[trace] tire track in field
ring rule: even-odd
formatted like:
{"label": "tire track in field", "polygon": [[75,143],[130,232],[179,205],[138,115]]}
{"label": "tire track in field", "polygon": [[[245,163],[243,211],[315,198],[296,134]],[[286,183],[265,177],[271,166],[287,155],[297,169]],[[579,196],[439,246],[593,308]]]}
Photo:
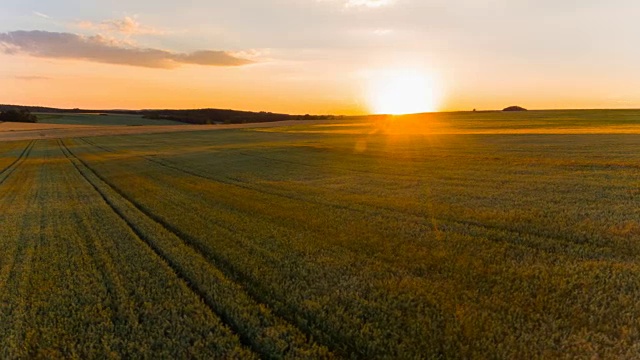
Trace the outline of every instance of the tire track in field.
{"label": "tire track in field", "polygon": [[[553,253],[558,252],[551,249],[541,249],[540,245],[525,243],[519,239],[509,239],[504,235],[492,233],[487,233],[488,229],[483,226],[477,226],[479,234],[470,233],[466,228],[472,225],[467,224],[458,224],[444,221],[438,225],[440,231],[445,231],[467,236],[479,236],[493,242],[504,243],[510,243],[519,246],[524,246],[536,250],[547,251]],[[334,338],[332,334],[322,329],[322,326],[314,325],[315,330],[328,337],[331,340],[323,340],[328,344],[336,351],[341,351],[346,357],[358,351],[348,346],[339,336]],[[383,208],[380,210],[385,210],[389,211],[399,218],[408,223],[413,223],[431,228],[430,219],[421,218],[413,214],[408,214]],[[200,174],[174,166],[164,164],[157,160],[138,155],[136,156],[169,168],[191,175],[211,181],[217,182],[228,183],[212,179]],[[226,264],[231,275],[239,281],[245,282],[259,288],[259,285],[234,269],[233,265]],[[235,231],[226,227],[222,224],[215,223],[211,225],[227,230],[232,235]],[[258,192],[269,193],[232,183],[227,184]],[[361,213],[376,213],[373,211],[365,211],[357,209],[350,209],[347,207],[340,207],[348,210],[357,211]],[[279,194],[272,194],[274,195],[302,201],[306,200],[293,197],[283,196]],[[418,269],[414,275],[419,277],[423,276],[422,271]],[[350,252],[357,253],[353,249],[337,245]],[[374,262],[383,264],[385,260],[377,259]],[[314,202],[322,205],[336,207],[331,204],[323,204],[319,202]],[[304,331],[311,334],[315,331],[310,329]],[[391,214],[384,214],[385,217],[392,218]],[[408,220],[405,215],[410,215],[412,220]],[[118,152],[110,149],[109,153],[116,153]],[[101,146],[94,147],[107,151]],[[187,237],[189,236],[181,232],[182,236]],[[287,314],[281,314],[282,317],[286,318]],[[291,323],[296,320],[290,319]],[[259,298],[260,295],[253,295]],[[174,229],[178,232],[181,230]],[[89,145],[93,145],[86,141]]]}
{"label": "tire track in field", "polygon": [[[519,230],[497,225],[485,224],[470,220],[463,220],[446,217],[425,217],[418,214],[377,205],[363,205],[371,209],[361,209],[346,205],[337,204],[293,195],[283,194],[279,192],[256,188],[236,179],[224,180],[201,174],[175,165],[165,160],[156,159],[149,156],[139,155],[135,156],[177,171],[206,180],[229,185],[255,192],[332,208],[340,210],[344,210],[366,215],[383,216],[390,219],[401,220],[407,223],[426,227],[434,231],[442,232],[446,231],[465,236],[479,236],[494,242],[511,244],[515,246],[522,246],[533,250],[556,254],[558,251],[557,247],[544,246],[535,241],[541,241],[557,244],[566,251],[567,246],[576,247],[589,241],[585,239],[579,240],[553,237],[543,233]],[[111,153],[118,153],[118,151],[95,144],[83,138],[82,140],[90,145]],[[234,231],[220,224],[216,225],[229,231]],[[504,232],[507,236],[501,236],[493,232]],[[533,239],[522,240],[523,235]],[[304,164],[305,166],[319,168],[313,165]],[[286,163],[299,164],[295,162],[281,161]],[[265,159],[277,160],[266,157],[259,157]],[[476,229],[470,233],[469,228]],[[438,225],[434,226],[434,219]],[[593,256],[598,257],[594,252]],[[350,169],[340,169],[346,171]]]}
{"label": "tire track in field", "polygon": [[[205,258],[216,264],[228,278],[241,283],[248,283],[258,288],[262,287],[237,269],[229,261],[213,253],[200,244],[198,240],[156,215],[136,201],[127,195],[114,185],[90,168],[82,159],[78,158],[93,174],[106,184],[120,196],[129,202],[145,215],[153,220],[175,235],[189,246],[194,249]],[[273,311],[277,316],[293,326],[294,328],[319,342],[323,339],[329,338],[332,340],[323,342],[324,345],[332,351],[342,357],[347,358],[356,350],[347,351],[348,346],[344,346],[344,341],[336,335],[318,330],[314,332],[306,328],[296,325],[295,318],[291,317],[284,313]],[[241,285],[238,285],[257,303],[267,308],[271,308],[264,299],[253,291]],[[186,173],[212,181],[229,185],[244,188],[252,191],[261,192],[255,189],[230,182],[226,182],[213,180],[194,173]],[[225,231],[229,234],[234,234],[236,230],[223,224],[217,223],[213,225]],[[85,139],[80,139],[91,146],[99,148],[110,153],[117,153],[117,151],[92,144]],[[133,156],[167,167],[171,167],[147,157],[139,155]],[[178,168],[174,170],[184,171]],[[278,193],[273,195],[281,196]]]}
{"label": "tire track in field", "polygon": [[[120,190],[114,185],[91,169],[96,176],[105,183],[119,195],[127,200],[140,211],[148,217],[174,234],[180,239],[222,270],[225,275],[231,279],[240,283],[247,283],[255,285],[255,281],[249,278],[241,272],[237,270],[235,266],[225,259],[216,255],[200,244],[198,240],[156,215]],[[174,167],[149,157],[140,155],[134,155],[137,157],[184,173],[211,181],[241,188],[251,191],[289,198],[293,200],[300,200],[293,197],[289,197],[276,193],[272,194],[235,183],[212,179],[184,169]],[[296,325],[293,319],[291,319],[285,314],[279,313],[278,316],[283,319],[287,320],[300,331],[306,334],[310,337],[314,337],[314,334]],[[242,285],[239,285],[258,303],[270,309],[271,307],[257,295]],[[230,234],[234,234],[236,230],[222,223],[212,224]],[[118,153],[117,151],[94,144],[83,138],[81,138],[85,143],[110,153]],[[342,351],[327,343],[324,345],[336,352]],[[78,158],[88,169],[89,167],[83,160]],[[342,357],[348,357],[348,354],[343,352]],[[342,342],[336,339],[338,343]]]}
{"label": "tire track in field", "polygon": [[[354,354],[362,354],[358,348],[354,347],[352,343],[340,333],[333,332],[332,329],[323,326],[323,320],[314,318],[305,317],[305,320],[300,320],[291,314],[287,314],[280,308],[279,315],[283,318],[287,319],[292,323],[297,324],[298,328],[312,336],[314,336],[333,350],[346,358],[350,357],[354,358]],[[269,299],[265,299],[266,295],[259,295],[264,288],[252,278],[245,275],[229,262],[215,254],[211,254],[212,261],[218,263],[230,276],[240,282],[250,284],[252,288],[247,288],[247,291],[252,293],[253,297],[264,303],[269,303]],[[167,224],[161,217],[157,220],[169,227],[182,238],[188,239],[197,246],[198,240],[170,224]],[[228,235],[232,235],[238,231],[219,223],[211,224],[221,229],[225,230]],[[210,181],[220,182],[195,173],[194,176],[201,177]],[[371,262],[385,266],[383,261],[376,259]],[[201,249],[205,257],[211,251],[204,248]],[[354,249],[344,248],[346,251],[355,253]],[[154,161],[143,156],[137,156],[152,162]],[[237,184],[230,183],[229,185],[244,187]],[[260,192],[255,189],[246,188],[253,191]],[[136,206],[144,207],[138,202]],[[108,152],[113,153],[117,152],[113,150]],[[126,194],[121,193],[121,195],[126,197]],[[131,198],[131,202],[136,201]],[[262,293],[268,293],[268,290]],[[179,168],[175,170],[183,170]],[[103,148],[98,146],[94,147]]]}
{"label": "tire track in field", "polygon": [[[374,205],[363,205],[376,210],[361,209],[346,205],[337,204],[303,197],[285,194],[277,191],[269,191],[251,186],[240,180],[228,178],[227,181],[198,173],[175,165],[165,160],[161,160],[150,156],[136,155],[146,160],[177,171],[206,180],[229,185],[256,192],[302,202],[315,204],[341,210],[345,210],[362,214],[371,215],[380,215],[374,211],[379,210],[389,212],[383,216],[396,219],[402,219],[406,220],[406,215],[415,218],[422,219],[423,217],[417,214],[386,207]],[[434,219],[441,222],[455,223],[466,226],[482,227],[483,228],[514,232],[521,234],[521,232],[502,227],[482,224],[475,222],[448,218],[432,217],[428,220]],[[319,168],[318,166],[257,156],[242,154],[242,155],[287,163],[315,168]],[[101,149],[110,153],[118,153],[118,151],[99,145],[82,138],[83,141],[90,145]],[[410,222],[420,225],[426,225],[433,228],[433,225],[423,223],[419,220],[414,220]],[[378,173],[353,170],[355,172],[371,174],[386,175]],[[526,234],[538,236],[538,234],[528,233]],[[350,169],[340,169],[346,171],[353,171]],[[399,214],[395,216],[391,214]]]}
{"label": "tire track in field", "polygon": [[[441,225],[444,225],[447,230],[462,235],[470,235],[460,230],[454,230],[451,226],[457,226],[470,227],[487,231],[496,231],[505,232],[517,238],[522,237],[523,235],[560,244],[565,244],[570,243],[570,246],[579,246],[586,243],[592,243],[588,237],[582,236],[579,240],[572,237],[566,237],[560,238],[543,231],[535,231],[516,229],[509,226],[486,224],[471,220],[464,220],[448,217],[437,217],[431,216],[427,221],[435,221]],[[273,158],[265,156],[248,154],[241,152],[237,152],[241,155],[258,159],[313,168],[317,169],[322,168],[328,168],[348,172],[396,177],[413,177],[413,175],[405,174],[394,174],[344,168],[333,166],[322,167],[315,165],[287,160]],[[403,216],[408,216],[415,218],[409,222],[427,226],[438,232],[442,230],[436,225],[422,223],[423,217],[413,212],[409,212],[381,206],[373,205],[365,205],[375,209],[389,212],[386,216],[398,219],[407,219]],[[525,244],[520,241],[497,239],[485,234],[489,240],[520,245],[532,249],[555,253],[557,249],[541,248],[535,244]],[[358,209],[348,206],[343,206],[327,203],[325,205],[357,212],[373,214],[372,211]],[[320,204],[324,202],[307,200],[302,198],[298,200]],[[600,245],[596,243],[595,246],[601,247],[605,247],[608,245]],[[398,214],[402,216],[395,216],[391,214]]]}
{"label": "tire track in field", "polygon": [[[89,185],[99,194],[102,199],[121,220],[125,222],[130,229],[140,241],[147,245],[152,252],[157,255],[164,265],[171,269],[176,276],[208,307],[210,311],[214,313],[217,317],[222,318],[215,310],[208,300],[206,295],[197,288],[184,273],[180,267],[173,263],[167,254],[154,244],[152,240],[139,230],[126,216],[124,212],[120,211],[100,188],[86,176],[76,161],[80,163],[85,168],[95,176],[107,185],[110,186],[83,161],[72,153],[63,141],[60,141],[61,150],[65,156],[73,165],[78,172]],[[249,344],[241,338],[243,345],[250,348]],[[231,327],[225,321],[225,325]],[[121,197],[122,195],[118,192]]]}
{"label": "tire track in field", "polygon": [[[470,220],[462,220],[449,217],[425,217],[415,213],[377,205],[366,204],[364,209],[323,201],[292,195],[285,194],[275,191],[270,191],[243,184],[247,184],[241,180],[228,178],[232,181],[226,181],[197,173],[172,164],[167,161],[144,156],[140,156],[150,161],[187,174],[211,181],[230,185],[264,194],[276,196],[289,199],[367,215],[377,216],[381,215],[388,218],[420,226],[424,226],[436,232],[440,233],[445,230],[460,235],[471,235],[484,237],[494,242],[503,242],[525,247],[535,250],[541,250],[548,253],[556,253],[557,249],[546,247],[542,247],[538,244],[531,244],[513,240],[526,236],[559,244],[565,244],[569,243],[573,246],[578,246],[589,242],[589,239],[557,238],[543,232],[525,231],[498,225],[485,224]],[[291,164],[302,165],[314,168],[320,168],[319,166],[288,161],[259,156],[247,155],[251,157]],[[386,176],[387,174],[333,167],[342,171],[369,174],[374,174]],[[504,232],[515,239],[506,239],[503,235],[499,238],[485,233],[494,231]],[[455,227],[473,228],[486,234],[478,234],[458,229]],[[394,176],[411,176],[395,174]],[[335,189],[336,192],[345,193]],[[384,211],[382,214],[376,211]]]}
{"label": "tire track in field", "polygon": [[[12,256],[7,257],[11,259],[3,268],[3,270],[0,274],[0,295],[3,289],[9,281],[9,279],[13,278],[17,260],[23,256],[22,252],[26,242],[20,241],[16,241],[17,245]],[[35,144],[36,140],[29,143],[22,152],[19,157],[3,170],[0,173],[1,174],[6,173],[4,178],[0,179],[0,185],[4,183],[11,173],[13,173],[18,166],[29,156],[31,149]],[[33,200],[30,198],[25,205],[24,209],[26,214]],[[24,229],[27,224],[27,217],[25,216],[22,220],[20,230]],[[20,201],[17,190],[13,195],[13,201]],[[8,255],[7,253],[2,255]]]}
{"label": "tire track in field", "polygon": [[[263,194],[271,195],[296,201],[307,202],[339,209],[356,211],[362,213],[367,212],[339,205],[327,204],[321,202],[311,201],[301,198],[268,191],[241,184],[241,180],[236,180],[226,181],[205,176],[164,162],[147,156],[135,155],[134,156],[176,171],[216,183],[228,185]],[[110,185],[123,197],[124,197],[145,213],[155,221],[162,224],[181,238],[185,239],[189,239],[190,244],[205,256],[211,258],[212,261],[221,265],[230,276],[241,282],[248,280],[244,275],[234,270],[234,266],[227,261],[218,257],[213,254],[207,255],[210,252],[205,248],[199,245],[197,240],[157,216],[129,197],[114,186]],[[237,233],[237,229],[227,226],[223,223],[216,223],[211,224],[231,234]],[[91,146],[94,146],[110,153],[117,153],[117,151],[93,144],[85,139],[81,139]],[[105,178],[103,181],[107,182]]]}
{"label": "tire track in field", "polygon": [[[11,358],[21,353],[26,335],[24,331],[25,322],[31,305],[29,296],[30,280],[33,271],[34,259],[39,243],[45,241],[43,233],[45,219],[42,207],[39,203],[41,199],[40,188],[31,188],[20,228],[21,229],[17,248],[14,254],[10,269],[2,286],[14,285],[9,291],[2,291],[8,298],[2,297],[0,309],[0,328],[4,327],[8,347],[3,350],[3,354],[7,354]],[[29,149],[24,151],[20,158],[23,160],[18,163],[18,159],[13,163],[17,165],[10,171],[12,172],[21,164],[28,155],[35,142],[31,142]],[[38,231],[29,231],[33,226],[34,222],[37,222]],[[39,178],[42,174],[34,173],[34,178]]]}
{"label": "tire track in field", "polygon": [[[224,180],[200,174],[194,171],[179,167],[165,160],[161,160],[150,156],[138,155],[135,156],[157,164],[183,173],[189,175],[217,183],[220,183],[260,193],[279,197],[297,201],[306,202],[329,207],[361,213],[370,213],[365,210],[358,209],[343,205],[327,203],[315,200],[307,199],[291,195],[283,194],[279,192],[261,189],[247,185],[242,181],[237,179],[227,178],[230,180]],[[89,141],[84,138],[80,139],[90,145],[101,149],[110,153],[118,153],[118,151],[104,147]]]}
{"label": "tire track in field", "polygon": [[[78,212],[73,212],[72,216],[75,222],[85,235],[85,241],[81,242],[80,246],[86,251],[94,264],[99,277],[101,281],[105,286],[108,300],[108,308],[111,309],[111,321],[116,333],[125,333],[129,325],[136,327],[139,323],[132,304],[127,299],[128,292],[122,283],[122,279],[117,275],[118,271],[112,257],[105,248],[100,240],[93,232],[91,228],[91,224],[86,217],[80,216]],[[57,143],[59,147],[60,153],[66,156],[62,150],[62,141],[58,138]]]}
{"label": "tire track in field", "polygon": [[[15,251],[13,252],[13,256],[9,256],[10,260],[2,274],[0,274],[0,294],[4,293],[4,288],[18,277],[16,268],[24,265],[22,260],[25,258],[25,253],[31,242],[29,239],[23,239],[19,235],[20,239],[14,239],[17,245]],[[29,223],[30,217],[24,216],[19,229],[26,229]],[[25,209],[25,213],[31,209],[38,207],[33,206],[34,202],[34,199],[30,199],[27,203]],[[20,235],[22,235],[24,231],[20,231]],[[8,290],[5,294],[10,294]],[[35,196],[37,198],[37,192]]]}
{"label": "tire track in field", "polygon": [[[324,166],[323,169],[330,169],[342,171],[374,175],[394,177],[404,177],[415,178],[415,175],[410,174],[406,174],[382,173],[373,171],[352,169],[344,168],[333,166]],[[305,163],[297,162],[289,160],[277,159],[265,156],[259,155],[254,155],[242,152],[236,152],[243,156],[248,157],[266,160],[283,163],[314,168],[319,168],[318,166]]]}
{"label": "tire track in field", "polygon": [[0,185],[4,183],[6,180],[15,170],[29,155],[32,149],[36,145],[37,140],[32,140],[15,160],[4,169],[0,173],[0,177],[2,177],[0,180]]}
{"label": "tire track in field", "polygon": [[[446,219],[439,219],[438,230],[445,232],[449,232],[465,236],[478,237],[497,243],[506,243],[514,246],[526,248],[545,253],[553,254],[557,256],[559,252],[569,251],[572,249],[565,244],[560,242],[560,246],[553,244],[554,240],[550,238],[489,225],[478,224],[470,222],[460,221],[449,221]],[[376,214],[389,218],[397,218],[402,220],[409,224],[413,223],[434,229],[429,222],[431,218],[420,217],[414,214],[399,211],[380,208],[380,210],[384,210],[393,214]],[[211,181],[224,183],[252,190],[257,192],[268,193],[248,187],[222,181],[216,180],[189,170],[186,170],[174,165],[167,166],[158,160],[139,155],[136,156],[169,168],[191,175]],[[376,212],[357,209],[349,209],[355,211],[374,214]],[[242,275],[233,275],[240,281],[244,281]],[[294,199],[295,197],[283,196],[279,194],[272,195]],[[218,227],[225,228],[222,224],[213,224]],[[356,253],[353,249],[345,248],[348,251]],[[229,270],[233,273],[239,274],[234,271],[232,266]],[[418,272],[416,276],[422,276],[419,269]],[[327,206],[332,206],[332,204],[324,204],[315,202]],[[118,153],[111,149],[110,153]],[[286,318],[286,314],[281,314],[281,316]],[[296,199],[300,201],[307,201],[303,199]],[[592,256],[596,257],[599,255],[595,254]],[[96,146],[95,147],[104,149],[102,147]],[[291,323],[295,320],[290,319]],[[409,215],[410,219],[406,219]],[[336,340],[339,345],[339,340]]]}
{"label": "tire track in field", "polygon": [[[6,282],[7,285],[14,283],[16,287],[6,292],[14,299],[8,304],[3,304],[3,308],[7,310],[9,314],[8,319],[4,319],[5,324],[10,325],[7,331],[11,345],[16,345],[20,346],[24,343],[24,339],[26,335],[23,330],[30,305],[29,289],[30,283],[29,279],[32,275],[33,269],[33,260],[39,243],[43,241],[42,234],[43,226],[42,211],[40,211],[39,218],[39,231],[36,237],[25,239],[21,239],[19,249],[14,259],[14,263]],[[29,217],[25,217],[23,224],[23,228],[28,227]],[[35,198],[39,198],[39,192],[37,192]],[[14,349],[18,354],[20,349]]]}
{"label": "tire track in field", "polygon": [[[204,304],[240,337],[241,343],[264,358],[299,358],[303,357],[324,358],[335,358],[327,349],[317,345],[305,335],[304,331],[274,314],[266,304],[262,303],[246,291],[243,286],[235,282],[225,274],[224,270],[216,268],[214,264],[205,259],[210,258],[207,251],[193,239],[144,208],[96,172],[80,158],[73,154],[62,141],[61,146],[65,155],[87,182],[96,190],[111,209],[120,217],[142,242],[146,244],[175,274],[193,292],[202,300]],[[108,196],[103,190],[82,171],[81,167],[116,194],[150,221],[169,233],[180,243],[194,252],[201,260],[200,266],[197,270],[201,271],[206,269],[218,276],[218,281],[226,282],[234,293],[230,295],[229,289],[216,289],[227,293],[213,294],[202,287],[198,281],[193,281],[186,266],[172,258],[170,250],[164,249],[142,231]],[[226,299],[230,305],[234,300],[250,307],[255,307],[254,316],[258,318],[258,326],[264,327],[263,331],[252,336],[247,335],[247,328],[241,322],[242,316],[226,310],[222,305],[216,304],[216,300],[224,301],[223,296],[236,297],[232,299]],[[268,337],[278,331],[284,331],[284,340],[281,334],[279,340],[291,341],[284,348],[280,345],[273,343]]]}
{"label": "tire track in field", "polygon": [[[307,323],[301,325],[296,318],[279,310],[279,316],[288,320],[310,336],[314,336],[335,352],[346,358],[351,357],[355,354],[360,353],[358,349],[354,347],[338,333],[333,332],[328,328],[322,325],[322,321],[314,318],[305,318]],[[237,281],[249,284],[257,291],[250,288],[245,288],[258,301],[264,303],[270,302],[259,294],[264,288],[252,278],[247,276],[240,271],[231,263],[223,258],[211,253],[208,249],[198,244],[198,240],[153,214],[148,214],[182,238],[188,239],[193,246],[197,246],[199,251],[206,257],[217,264],[231,277]],[[194,173],[159,162],[144,156],[136,155],[136,156],[169,168],[211,181],[230,185],[261,193],[268,193],[252,188],[229,182],[220,181],[213,179]],[[236,234],[238,230],[227,226],[223,223],[215,223],[211,225],[224,230],[229,235]],[[130,201],[143,212],[147,212],[140,204],[129,198]],[[110,153],[118,153],[116,151],[95,145],[99,148]],[[276,196],[289,198],[295,200],[302,201],[294,197],[289,197],[275,193]],[[376,259],[372,261],[383,266],[387,266],[381,261]],[[357,253],[352,249],[340,246],[345,250],[352,253]],[[124,198],[128,196],[113,186]],[[85,142],[92,146],[94,145],[85,140]],[[311,230],[314,234],[319,234],[315,231]],[[321,205],[330,206],[330,205],[320,203]]]}
{"label": "tire track in field", "polygon": [[87,235],[85,242],[87,251],[94,263],[101,280],[105,287],[109,301],[108,306],[111,310],[111,322],[115,329],[114,333],[126,333],[129,326],[137,327],[139,324],[139,320],[135,313],[132,302],[127,301],[128,293],[119,276],[117,276],[117,270],[113,260],[101,243],[101,242],[84,223],[86,219],[78,217],[77,221],[82,224],[82,227]]}

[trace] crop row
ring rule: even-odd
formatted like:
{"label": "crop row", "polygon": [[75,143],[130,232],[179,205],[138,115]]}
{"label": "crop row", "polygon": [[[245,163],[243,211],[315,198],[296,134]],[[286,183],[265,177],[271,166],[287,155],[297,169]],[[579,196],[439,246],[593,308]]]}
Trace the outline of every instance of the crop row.
{"label": "crop row", "polygon": [[0,307],[0,358],[139,358],[152,354],[161,358],[201,357],[248,358],[255,357],[221,321],[157,255],[149,249],[74,168],[54,141],[38,141],[0,189],[3,213],[0,219],[0,245],[2,249]]}
{"label": "crop row", "polygon": [[[138,201],[148,204],[147,208],[166,215],[164,222],[178,223],[182,232],[200,244],[211,256],[224,259],[229,273],[247,286],[254,295],[278,309],[279,313],[327,344],[352,355],[371,356],[383,354],[387,351],[396,356],[421,353],[452,351],[443,349],[447,344],[441,344],[440,339],[447,326],[455,326],[455,320],[443,321],[442,310],[425,298],[413,309],[402,302],[418,300],[410,297],[395,305],[385,292],[373,286],[376,281],[386,282],[387,273],[393,271],[385,262],[369,258],[372,252],[349,242],[343,226],[325,223],[332,218],[309,217],[311,208],[290,209],[274,218],[273,211],[265,212],[265,205],[275,209],[284,207],[282,200],[275,204],[245,189],[233,190],[212,184],[184,182],[184,175],[157,178],[165,174],[147,171],[144,177],[131,177],[121,180],[132,188],[146,193]],[[406,328],[407,317],[390,322],[385,313],[373,309],[384,309],[392,313],[394,306],[400,307],[397,311],[406,317],[408,308],[415,312],[415,327]],[[279,224],[289,217],[308,216],[294,231]],[[253,207],[260,208],[252,212],[261,216],[247,216],[236,207]],[[180,216],[171,216],[170,210],[197,208],[197,211],[189,211]],[[350,292],[335,291],[345,285],[345,281],[353,283]],[[112,167],[106,173],[123,174],[129,171]],[[321,237],[308,228],[324,228],[325,232]],[[100,154],[85,155],[97,164]],[[348,252],[335,247],[339,242],[347,246]],[[317,255],[324,257],[325,264],[317,264]],[[380,234],[371,234],[370,242],[380,238]],[[350,226],[359,230],[360,220]],[[380,279],[370,278],[377,273],[384,275]],[[399,345],[403,342],[411,342],[405,349]],[[196,200],[195,194],[202,198],[216,201]],[[285,204],[297,207],[298,201]],[[417,332],[408,337],[407,330]],[[112,166],[120,163],[107,162]],[[361,311],[368,315],[357,315]],[[135,196],[140,193],[129,191]],[[198,218],[211,220],[203,222]]]}
{"label": "crop row", "polygon": [[[0,164],[0,166],[5,165],[2,167],[0,167],[0,185],[4,182],[18,166],[29,154],[35,143],[35,141],[31,141],[18,155],[13,157],[7,156],[2,157],[2,161]],[[12,149],[9,153],[15,153],[15,149]]]}
{"label": "crop row", "polygon": [[[495,164],[482,164],[483,153],[465,149],[463,158],[455,160],[461,168],[448,169],[449,157],[453,156],[450,149],[442,154],[432,149],[431,160],[420,159],[421,165],[412,160],[395,165],[387,160],[370,160],[364,164],[356,163],[351,153],[331,157],[323,153],[337,151],[332,148],[328,151],[287,151],[267,148],[253,153],[244,150],[231,153],[216,153],[208,157],[180,157],[176,164],[156,156],[146,158],[192,175],[245,187],[262,192],[330,206],[383,215],[398,219],[411,219],[424,223],[441,224],[451,229],[472,228],[510,233],[511,238],[529,237],[555,252],[561,251],[569,254],[582,247],[586,256],[599,257],[605,249],[613,247],[618,250],[616,256],[631,256],[634,250],[628,246],[630,237],[639,225],[637,221],[638,211],[623,211],[636,205],[633,188],[627,187],[639,170],[631,169],[625,172],[591,173],[578,181],[564,169],[556,176],[553,168],[537,177],[513,176],[521,170],[511,162],[511,168],[494,168],[497,173],[492,174]],[[278,180],[270,181],[264,178],[286,173],[287,181]],[[466,152],[471,152],[478,161],[469,163]],[[566,159],[560,159],[565,163],[575,162],[568,154]],[[362,171],[367,163],[376,171]],[[225,172],[220,172],[215,165],[224,166]],[[233,171],[241,176],[228,177]],[[489,205],[484,204],[486,199],[492,199]],[[544,195],[544,203],[537,200]],[[415,189],[408,195],[406,189]],[[464,175],[475,171],[480,174]],[[403,178],[396,178],[401,171]]]}
{"label": "crop row", "polygon": [[[630,354],[638,338],[631,328],[640,311],[627,300],[638,294],[637,265],[630,261],[639,248],[631,242],[633,230],[623,236],[605,237],[600,223],[588,226],[595,231],[585,238],[572,213],[552,218],[564,209],[557,201],[555,190],[569,184],[590,189],[599,174],[590,174],[586,180],[557,177],[551,170],[543,178],[550,191],[540,193],[536,203],[532,194],[505,193],[502,198],[482,198],[496,192],[486,177],[505,188],[528,186],[525,190],[537,191],[538,185],[513,177],[516,172],[530,171],[529,163],[503,168],[498,160],[482,164],[465,164],[465,152],[483,153],[481,147],[447,151],[461,159],[454,165],[447,156],[422,161],[430,166],[426,169],[415,169],[416,179],[385,176],[403,171],[408,162],[377,159],[369,174],[348,171],[355,156],[336,150],[338,156],[313,154],[305,167],[295,165],[309,154],[298,147],[279,144],[277,150],[261,143],[258,160],[229,149],[203,151],[236,136],[230,133],[209,140],[200,135],[188,135],[195,140],[175,151],[168,145],[178,140],[160,136],[147,137],[139,145],[136,138],[118,139],[94,139],[103,149],[76,144],[78,156],[140,208],[195,245],[230,278],[241,284],[252,297],[269,306],[274,312],[336,352],[356,357],[481,356],[489,347],[497,357],[522,357],[558,354]],[[602,185],[602,190],[624,199],[629,174],[621,173],[616,182],[620,190]],[[586,206],[603,208],[616,216],[612,221],[620,221],[618,212],[606,199]],[[463,209],[446,203],[447,199],[485,205]],[[323,146],[341,145],[344,139],[322,138]],[[280,165],[267,159],[276,153],[287,161]],[[580,212],[580,203],[566,205],[573,212]],[[437,175],[425,178],[424,173],[437,168]],[[620,203],[629,212],[638,211],[628,203]],[[455,186],[446,186],[446,178],[456,178]],[[486,178],[477,183],[474,170]],[[546,223],[563,231],[545,230]],[[518,202],[531,205],[532,209],[520,208]],[[581,201],[577,194],[564,199]],[[330,163],[330,169],[322,171],[324,163]],[[466,171],[468,187],[462,186]],[[105,155],[104,149],[119,149]],[[550,214],[537,212],[548,207]],[[191,145],[198,152],[188,154]],[[382,198],[371,195],[378,191]]]}
{"label": "crop row", "polygon": [[122,191],[114,187],[102,177],[96,173],[82,160],[77,157],[62,143],[66,154],[86,180],[91,183],[104,199],[154,251],[160,255],[171,268],[189,284],[211,308],[215,310],[240,336],[248,346],[265,357],[284,358],[321,358],[332,357],[328,350],[311,342],[297,329],[273,314],[265,305],[257,302],[246,293],[239,285],[228,278],[204,256],[201,248],[187,239],[183,239],[169,224],[160,221],[151,213],[129,201]]}

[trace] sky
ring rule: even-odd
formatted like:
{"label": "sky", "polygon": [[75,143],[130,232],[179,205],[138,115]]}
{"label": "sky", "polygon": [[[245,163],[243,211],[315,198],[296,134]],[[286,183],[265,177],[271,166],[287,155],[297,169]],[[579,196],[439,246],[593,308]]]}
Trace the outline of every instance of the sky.
{"label": "sky", "polygon": [[224,108],[304,114],[355,114],[375,112],[485,110],[517,105],[533,109],[591,108],[640,108],[640,25],[640,2],[629,0],[596,1],[461,0],[194,0],[183,2],[152,0],[81,1],[77,0],[0,0],[0,103],[100,109],[191,108]]}

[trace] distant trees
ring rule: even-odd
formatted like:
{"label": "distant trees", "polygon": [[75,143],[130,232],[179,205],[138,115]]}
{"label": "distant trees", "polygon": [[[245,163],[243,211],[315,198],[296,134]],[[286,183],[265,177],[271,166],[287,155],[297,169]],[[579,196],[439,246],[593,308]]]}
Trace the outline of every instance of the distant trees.
{"label": "distant trees", "polygon": [[528,110],[524,108],[519,106],[511,106],[504,109],[502,110],[505,112],[513,112],[526,111]]}
{"label": "distant trees", "polygon": [[70,113],[73,114],[77,113],[98,114],[102,116],[107,116],[110,114],[119,114],[142,115],[142,118],[158,120],[169,120],[193,124],[235,124],[269,122],[288,120],[326,120],[343,119],[343,116],[325,115],[296,115],[268,112],[264,111],[258,112],[242,111],[223,109],[198,109],[176,110],[166,110],[161,109],[153,110],[101,110],[76,108],[72,109],[64,109],[43,107],[23,106],[4,104],[0,104],[0,112],[2,115],[0,122],[4,121],[13,122],[37,122],[37,118],[28,112],[62,114]]}
{"label": "distant trees", "polygon": [[37,116],[32,114],[28,109],[24,108],[17,109],[11,109],[0,112],[0,122],[13,122],[32,123],[36,123],[38,119],[37,120]]}
{"label": "distant trees", "polygon": [[287,120],[324,120],[335,119],[335,116],[327,115],[295,115],[274,113],[262,111],[258,112],[241,111],[217,109],[195,109],[191,110],[142,110],[143,118],[158,120],[170,120],[193,124],[235,124],[250,123],[271,122]]}

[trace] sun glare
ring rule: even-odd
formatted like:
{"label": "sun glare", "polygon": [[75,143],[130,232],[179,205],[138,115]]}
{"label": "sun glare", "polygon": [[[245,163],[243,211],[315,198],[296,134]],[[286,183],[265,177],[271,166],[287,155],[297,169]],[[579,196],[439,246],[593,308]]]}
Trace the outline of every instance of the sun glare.
{"label": "sun glare", "polygon": [[386,114],[397,115],[427,112],[432,112],[437,110],[433,80],[420,71],[404,69],[400,70],[387,70],[375,72],[371,78],[369,86],[369,105],[372,112],[378,114]]}

